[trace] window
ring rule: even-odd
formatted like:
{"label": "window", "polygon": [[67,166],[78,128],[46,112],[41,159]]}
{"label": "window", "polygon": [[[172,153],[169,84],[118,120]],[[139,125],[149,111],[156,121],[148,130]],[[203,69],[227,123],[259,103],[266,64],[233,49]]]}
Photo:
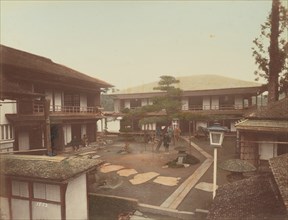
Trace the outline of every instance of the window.
{"label": "window", "polygon": [[141,99],[131,99],[130,102],[130,108],[134,108],[141,107]]}
{"label": "window", "polygon": [[60,186],[58,185],[49,184],[39,183],[33,183],[33,194],[34,198],[39,199],[47,200],[52,201],[60,202]]}
{"label": "window", "polygon": [[64,106],[80,106],[80,95],[78,94],[65,93],[64,96]]}
{"label": "window", "polygon": [[25,197],[29,197],[28,182],[18,181],[12,181],[12,195],[15,196]]}

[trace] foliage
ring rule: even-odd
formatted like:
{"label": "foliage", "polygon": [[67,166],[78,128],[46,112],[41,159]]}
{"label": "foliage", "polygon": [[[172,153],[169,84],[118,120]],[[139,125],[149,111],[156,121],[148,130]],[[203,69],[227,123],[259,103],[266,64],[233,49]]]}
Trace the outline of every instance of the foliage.
{"label": "foliage", "polygon": [[[161,78],[159,82],[157,87],[153,88],[155,90],[159,90],[165,92],[160,94],[152,99],[153,103],[152,105],[148,105],[133,109],[125,110],[121,111],[126,114],[125,119],[127,120],[140,119],[139,123],[140,125],[153,123],[170,124],[173,117],[176,113],[180,112],[181,108],[181,92],[182,92],[179,88],[175,88],[172,84],[179,83],[179,80],[176,80],[175,77],[165,75],[160,77]],[[149,117],[149,113],[154,113],[151,115],[158,113],[162,113],[160,112],[164,113],[156,117],[150,115]]]}
{"label": "foliage", "polygon": [[112,111],[114,110],[114,106],[113,97],[109,95],[101,94],[100,99],[100,103],[101,107],[103,107],[105,111]]}
{"label": "foliage", "polygon": [[267,18],[266,22],[261,26],[261,33],[259,37],[254,39],[253,44],[254,42],[255,47],[252,47],[253,54],[252,54],[255,59],[255,64],[257,64],[258,68],[254,73],[256,76],[255,80],[259,80],[260,77],[268,81],[268,92],[269,90],[269,86],[275,86],[276,94],[278,100],[278,79],[280,84],[280,91],[288,93],[288,68],[287,64],[288,56],[287,50],[288,52],[287,32],[288,22],[287,9],[277,0],[273,0],[271,13]]}
{"label": "foliage", "polygon": [[184,164],[188,164],[193,165],[200,163],[200,160],[194,156],[189,154],[187,154],[183,159],[183,164],[176,163],[178,162],[178,158],[174,159],[176,160],[169,161],[169,162],[165,164],[169,166],[167,167],[174,168],[180,168],[184,167]]}

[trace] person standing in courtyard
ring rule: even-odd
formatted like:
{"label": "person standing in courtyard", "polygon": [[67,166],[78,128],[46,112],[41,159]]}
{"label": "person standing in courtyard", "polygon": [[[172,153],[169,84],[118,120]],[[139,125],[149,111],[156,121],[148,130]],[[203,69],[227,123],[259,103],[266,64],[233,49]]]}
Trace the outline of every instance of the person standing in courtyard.
{"label": "person standing in courtyard", "polygon": [[165,148],[165,151],[168,152],[169,150],[170,137],[167,131],[163,136],[163,144]]}
{"label": "person standing in courtyard", "polygon": [[177,126],[174,130],[174,137],[176,141],[179,141],[181,132],[180,128]]}

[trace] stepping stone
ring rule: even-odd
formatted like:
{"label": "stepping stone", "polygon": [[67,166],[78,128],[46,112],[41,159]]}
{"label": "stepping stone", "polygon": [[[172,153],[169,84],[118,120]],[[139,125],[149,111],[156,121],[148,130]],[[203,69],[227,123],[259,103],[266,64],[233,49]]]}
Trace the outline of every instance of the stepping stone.
{"label": "stepping stone", "polygon": [[178,184],[179,179],[180,180],[179,176],[178,178],[176,177],[172,177],[158,176],[153,182],[164,185],[169,186],[174,186]]}
{"label": "stepping stone", "polygon": [[[214,184],[205,182],[201,182],[199,183],[194,187],[197,189],[198,189],[209,192],[213,192],[213,185]],[[217,184],[216,186],[216,190],[218,188]]]}
{"label": "stepping stone", "polygon": [[117,165],[105,165],[107,166],[103,166],[100,168],[100,172],[105,173],[106,173],[119,170],[124,168],[123,166]]}
{"label": "stepping stone", "polygon": [[124,170],[119,170],[117,173],[118,175],[127,177],[134,174],[139,173],[134,169],[122,169]]}
{"label": "stepping stone", "polygon": [[144,183],[150,180],[159,175],[159,173],[153,172],[146,172],[148,173],[144,173],[135,175],[133,179],[129,180],[131,184],[136,185]]}

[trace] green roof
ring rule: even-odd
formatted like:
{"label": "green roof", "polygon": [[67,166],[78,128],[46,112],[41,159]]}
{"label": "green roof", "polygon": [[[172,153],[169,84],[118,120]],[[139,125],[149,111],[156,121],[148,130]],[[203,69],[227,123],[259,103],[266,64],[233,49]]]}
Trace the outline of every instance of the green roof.
{"label": "green roof", "polygon": [[[193,75],[189,76],[177,77],[175,78],[180,81],[178,84],[175,84],[175,87],[177,87],[184,91],[214,90],[221,89],[240,88],[261,87],[262,84],[254,82],[241,80],[223,76],[217,75]],[[153,90],[154,87],[158,86],[158,81],[146,84],[121,90],[113,94],[125,94],[142,93],[161,92],[158,90]]]}

